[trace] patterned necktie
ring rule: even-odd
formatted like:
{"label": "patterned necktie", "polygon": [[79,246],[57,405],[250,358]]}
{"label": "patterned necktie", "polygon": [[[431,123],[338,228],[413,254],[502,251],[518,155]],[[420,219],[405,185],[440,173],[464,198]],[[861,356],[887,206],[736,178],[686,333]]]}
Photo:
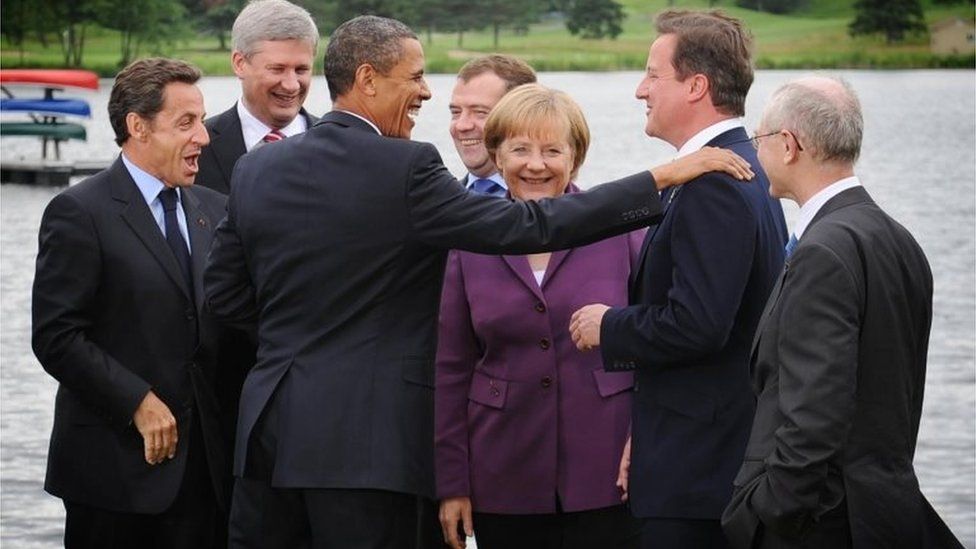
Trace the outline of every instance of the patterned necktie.
{"label": "patterned necktie", "polygon": [[788,242],[785,247],[785,259],[789,259],[792,254],[798,243],[798,240],[795,234],[791,234],[790,238]]}
{"label": "patterned necktie", "polygon": [[180,267],[191,295],[193,291],[193,285],[190,262],[190,256],[186,242],[180,230],[177,218],[177,203],[179,199],[175,188],[164,188],[158,195],[164,210],[164,223],[166,240]]}
{"label": "patterned necktie", "polygon": [[286,136],[280,131],[276,129],[274,129],[262,138],[262,143],[273,143],[285,139]]}
{"label": "patterned necktie", "polygon": [[504,196],[506,190],[500,185],[491,179],[481,178],[476,178],[470,187],[477,193],[499,196]]}

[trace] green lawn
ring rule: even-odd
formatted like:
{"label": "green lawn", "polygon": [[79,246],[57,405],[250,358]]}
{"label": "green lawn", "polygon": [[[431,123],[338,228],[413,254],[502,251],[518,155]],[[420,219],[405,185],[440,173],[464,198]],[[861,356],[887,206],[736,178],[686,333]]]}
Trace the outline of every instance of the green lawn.
{"label": "green lawn", "polygon": [[[796,15],[780,16],[736,8],[732,0],[722,0],[716,6],[745,21],[756,37],[756,61],[760,68],[852,68],[976,67],[976,55],[945,57],[931,55],[926,36],[912,37],[900,44],[888,45],[881,36],[851,38],[846,28],[853,17],[853,0],[810,0],[808,6]],[[429,72],[453,72],[469,58],[487,52],[499,51],[523,57],[539,70],[614,70],[642,68],[653,33],[653,15],[668,6],[667,0],[621,0],[627,14],[623,33],[615,40],[583,40],[569,34],[561,21],[547,20],[532,26],[528,35],[516,36],[512,31],[502,31],[497,49],[489,30],[465,33],[461,47],[456,34],[434,33],[429,43],[426,34],[421,36],[426,50]],[[230,74],[229,52],[219,50],[216,38],[194,35],[161,51],[141,51],[140,55],[159,54],[178,57],[194,62],[209,75]],[[83,64],[105,75],[113,75],[118,69],[118,34],[103,29],[89,28]],[[5,67],[26,66],[55,67],[64,65],[57,45],[46,49],[31,41],[22,52],[5,45],[0,51],[0,64]],[[959,17],[972,21],[975,15],[971,3],[948,7],[926,6],[926,21],[933,23],[949,17]],[[709,2],[698,0],[674,0],[677,8],[706,8]]]}

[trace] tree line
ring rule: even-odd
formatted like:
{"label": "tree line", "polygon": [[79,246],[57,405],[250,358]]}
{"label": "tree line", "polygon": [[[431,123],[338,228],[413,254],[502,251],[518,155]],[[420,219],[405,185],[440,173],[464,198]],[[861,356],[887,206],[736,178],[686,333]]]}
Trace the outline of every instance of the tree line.
{"label": "tree line", "polygon": [[[163,48],[189,36],[210,35],[216,38],[222,50],[227,50],[231,25],[247,0],[5,0],[0,15],[0,30],[9,46],[21,48],[28,37],[46,47],[60,47],[65,66],[82,67],[86,35],[93,26],[119,31],[119,66],[126,65],[142,52],[161,53]],[[359,14],[373,14],[396,18],[410,25],[430,41],[434,32],[454,33],[459,49],[467,32],[490,30],[494,47],[498,49],[501,30],[511,30],[516,34],[528,34],[531,25],[546,17],[561,18],[570,33],[585,39],[617,38],[626,15],[618,0],[292,0],[310,11],[325,35],[342,22]],[[849,27],[851,35],[882,33],[890,43],[914,33],[925,33],[927,29],[920,0],[855,0],[855,16]],[[790,13],[805,8],[810,0],[731,0],[740,7],[773,13]],[[937,4],[972,3],[976,0],[930,0]],[[715,5],[717,0],[709,0],[709,6]]]}

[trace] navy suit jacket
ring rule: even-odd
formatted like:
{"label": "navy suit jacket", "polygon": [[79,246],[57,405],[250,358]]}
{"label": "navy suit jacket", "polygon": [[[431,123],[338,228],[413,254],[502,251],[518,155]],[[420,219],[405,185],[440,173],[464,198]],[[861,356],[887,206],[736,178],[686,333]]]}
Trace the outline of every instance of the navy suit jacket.
{"label": "navy suit jacket", "polygon": [[432,145],[381,136],[361,118],[342,112],[331,112],[305,133],[243,155],[235,169],[226,218],[218,228],[205,279],[210,309],[226,320],[238,322],[258,318],[258,361],[246,378],[242,393],[235,451],[235,473],[243,474],[249,438],[263,410],[277,414],[277,442],[272,481],[274,486],[308,488],[372,488],[433,496],[434,364],[438,308],[448,249],[456,248],[487,253],[521,253],[585,244],[651,223],[661,211],[649,172],[555,200],[518,203],[468,192],[449,174]]}
{"label": "navy suit jacket", "polygon": [[601,350],[607,370],[636,369],[630,490],[632,509],[636,516],[707,519],[718,519],[731,496],[733,478],[741,461],[755,408],[749,381],[749,350],[761,312],[782,265],[787,232],[780,203],[768,195],[768,183],[744,128],[735,128],[718,136],[707,145],[731,149],[751,163],[757,177],[745,184],[721,173],[707,173],[663,198],[668,207],[661,223],[649,230],[642,257],[631,283],[630,307],[610,309],[604,316],[601,331]]}

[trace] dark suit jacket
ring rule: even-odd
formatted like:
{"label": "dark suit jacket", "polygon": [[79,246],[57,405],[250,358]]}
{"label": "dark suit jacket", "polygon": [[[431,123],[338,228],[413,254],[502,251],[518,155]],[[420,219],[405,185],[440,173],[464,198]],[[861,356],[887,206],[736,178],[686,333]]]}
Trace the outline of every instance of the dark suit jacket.
{"label": "dark suit jacket", "polygon": [[[203,310],[203,267],[214,229],[223,214],[225,197],[207,189],[182,189],[196,290],[190,294],[175,257],[120,157],[112,166],[56,196],[46,208],[40,227],[39,250],[33,289],[33,349],[44,369],[59,381],[45,490],[66,500],[121,512],[160,513],[174,500],[183,478],[192,416],[199,415],[210,469],[217,487],[223,464],[212,384],[217,326]],[[133,413],[151,388],[175,415],[180,438],[175,458],[154,466],[145,463],[142,438],[132,422]]]}
{"label": "dark suit jacket", "polygon": [[742,457],[753,414],[754,400],[749,386],[748,367],[749,350],[759,316],[782,264],[787,233],[780,203],[768,196],[768,183],[745,131],[739,127],[717,136],[709,145],[729,148],[750,162],[758,176],[747,184],[720,173],[708,173],[678,189],[661,224],[649,230],[643,258],[632,281],[630,307],[610,309],[603,318],[600,343],[606,367],[611,370],[636,368],[630,496],[631,508],[636,516],[705,519],[718,519],[731,495],[732,481]]}
{"label": "dark suit jacket", "polygon": [[486,253],[518,253],[584,244],[648,224],[661,210],[647,172],[582,193],[548,201],[521,203],[466,192],[444,167],[433,145],[380,136],[364,121],[347,113],[331,112],[308,132],[248,153],[238,162],[225,221],[220,224],[205,278],[209,305],[215,313],[232,322],[260,316],[258,361],[244,382],[235,455],[235,474],[245,471],[245,451],[253,426],[273,395],[278,419],[273,485],[286,487],[374,488],[433,496],[433,395],[437,313],[447,251],[453,247]]}
{"label": "dark suit jacket", "polygon": [[[220,114],[205,121],[210,139],[209,145],[204,148],[199,160],[199,171],[195,180],[195,185],[199,187],[206,187],[220,192],[226,195],[230,193],[231,177],[234,166],[239,158],[246,153],[241,124],[236,102],[232,107]],[[307,112],[302,108],[299,115],[304,117],[310,129],[318,119]]]}
{"label": "dark suit jacket", "polygon": [[475,511],[508,514],[556,513],[556,493],[564,511],[571,512],[619,505],[621,492],[615,485],[620,458],[630,427],[632,372],[605,372],[599,353],[577,351],[567,330],[572,313],[582,306],[597,301],[613,305],[627,304],[627,280],[643,239],[643,230],[570,250],[553,252],[540,289],[525,256],[497,256],[451,251],[442,294],[436,373],[435,410],[436,418],[435,445],[437,497],[471,496]]}
{"label": "dark suit jacket", "polygon": [[812,221],[782,272],[765,309],[752,351],[752,381],[759,402],[744,461],[735,480],[736,494],[723,519],[726,532],[735,547],[750,548],[762,527],[798,547],[817,531],[819,518],[845,500],[854,547],[960,547],[921,494],[912,464],[922,406],[927,350],[932,312],[932,276],[925,255],[909,233],[880,209],[862,187],[846,190],[829,200]]}

